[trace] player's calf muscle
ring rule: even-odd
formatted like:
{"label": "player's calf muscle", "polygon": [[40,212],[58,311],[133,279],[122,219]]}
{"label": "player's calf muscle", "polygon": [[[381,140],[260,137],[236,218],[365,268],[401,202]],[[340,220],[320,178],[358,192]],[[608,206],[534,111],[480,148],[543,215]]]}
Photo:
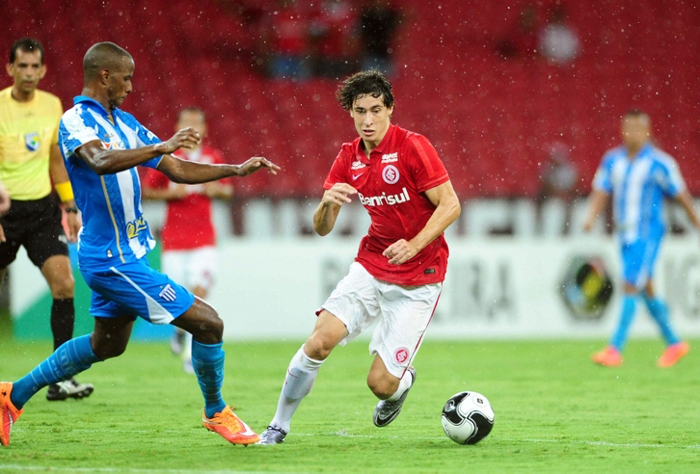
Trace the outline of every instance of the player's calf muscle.
{"label": "player's calf muscle", "polygon": [[399,384],[399,379],[394,377],[393,379],[386,376],[377,376],[370,373],[367,379],[367,384],[371,391],[380,399],[387,399],[397,391]]}

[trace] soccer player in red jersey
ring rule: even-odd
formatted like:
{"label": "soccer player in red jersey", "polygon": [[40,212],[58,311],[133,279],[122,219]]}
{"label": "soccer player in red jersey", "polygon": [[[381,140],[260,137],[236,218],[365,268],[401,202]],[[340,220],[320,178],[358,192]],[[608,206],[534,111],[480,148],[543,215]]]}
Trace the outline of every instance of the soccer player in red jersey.
{"label": "soccer player in red jersey", "polygon": [[324,183],[324,195],[313,217],[314,230],[322,237],[331,232],[341,207],[356,196],[372,217],[368,235],[361,240],[358,254],[348,273],[317,312],[317,322],[312,334],[291,360],[273,420],[260,438],[261,445],[282,443],[290,428],[291,418],[302,400],[310,391],[320,367],[337,344],[345,345],[378,319],[369,348],[374,357],[367,379],[368,386],[379,400],[372,419],[377,427],[386,426],[396,418],[416,377],[412,363],[437,305],[446,271],[449,250],[442,232],[460,216],[461,208],[444,166],[433,147],[425,137],[391,124],[390,118],[395,108],[391,83],[377,70],[356,73],[344,81],[337,94],[340,104],[353,118],[359,138],[343,145]]}
{"label": "soccer player in red jersey", "polygon": [[[149,168],[144,180],[143,198],[167,201],[167,213],[161,236],[163,249],[161,257],[162,271],[176,281],[182,282],[198,298],[205,299],[215,280],[217,265],[215,243],[216,239],[214,226],[212,220],[212,199],[230,199],[233,189],[228,180],[224,180],[195,185],[189,185],[171,182],[163,173]],[[175,154],[178,158],[199,163],[218,164],[225,163],[219,150],[201,143],[189,149],[180,149]],[[206,137],[207,127],[204,111],[196,107],[188,107],[181,110],[175,130],[191,127],[199,133],[201,137]],[[182,355],[184,371],[193,373],[191,354],[192,335],[177,328],[170,345],[173,352]]]}

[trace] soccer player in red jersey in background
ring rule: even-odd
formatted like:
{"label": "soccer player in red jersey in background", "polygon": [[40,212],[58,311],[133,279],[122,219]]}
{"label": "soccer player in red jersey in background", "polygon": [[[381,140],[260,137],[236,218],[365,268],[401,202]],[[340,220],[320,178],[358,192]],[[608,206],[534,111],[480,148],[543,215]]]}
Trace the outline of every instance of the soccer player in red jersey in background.
{"label": "soccer player in red jersey in background", "polygon": [[377,427],[386,426],[396,418],[416,377],[412,363],[437,305],[446,271],[449,250],[442,232],[460,216],[461,208],[444,166],[433,147],[425,137],[391,124],[394,102],[391,84],[379,71],[371,70],[355,74],[344,81],[337,94],[340,104],[353,118],[359,138],[343,145],[324,183],[324,195],[313,217],[314,230],[322,237],[331,232],[341,207],[353,198],[359,199],[372,218],[368,234],[361,241],[358,254],[348,273],[317,312],[316,325],[311,335],[291,360],[273,420],[260,438],[260,444],[280,444],[290,430],[291,419],[302,399],[310,392],[320,366],[338,344],[345,345],[378,319],[369,348],[374,357],[367,379],[368,386],[379,400],[372,419]]}
{"label": "soccer player in red jersey in background", "polygon": [[[178,184],[171,181],[162,173],[154,169],[149,169],[145,177],[143,195],[145,199],[162,200],[167,201],[167,213],[161,236],[163,249],[161,257],[162,271],[176,281],[182,282],[197,297],[205,299],[215,280],[217,265],[215,243],[216,239],[214,226],[212,220],[212,199],[230,199],[234,188],[225,180],[195,185]],[[189,161],[221,165],[224,161],[219,151],[201,143],[189,149],[180,149],[174,155]],[[201,137],[206,137],[207,127],[204,111],[196,107],[189,107],[181,110],[175,130],[191,127],[199,133]],[[182,355],[184,371],[193,373],[191,353],[192,335],[176,327],[171,346],[173,352]]]}

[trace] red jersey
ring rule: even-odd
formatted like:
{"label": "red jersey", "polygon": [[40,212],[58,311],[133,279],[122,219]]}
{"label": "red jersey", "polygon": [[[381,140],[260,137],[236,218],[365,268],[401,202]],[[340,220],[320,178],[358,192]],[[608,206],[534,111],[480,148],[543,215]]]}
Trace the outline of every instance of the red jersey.
{"label": "red jersey", "polygon": [[[215,245],[215,232],[212,220],[212,210],[211,199],[204,192],[203,185],[186,185],[190,194],[184,199],[168,201],[166,218],[161,234],[163,250],[189,250],[201,247]],[[190,153],[180,150],[174,154],[182,159],[204,163],[220,164],[224,162],[219,151],[207,146],[203,146],[199,149]],[[159,189],[165,189],[176,184],[171,182],[164,174],[154,169],[149,169],[144,179],[144,186]]]}
{"label": "red jersey", "polygon": [[371,151],[369,159],[363,151],[361,137],[343,145],[324,183],[324,189],[330,189],[335,183],[348,183],[358,191],[358,197],[372,219],[368,234],[362,239],[356,259],[375,278],[400,285],[413,286],[440,282],[444,280],[449,252],[442,234],[410,260],[400,265],[390,265],[382,252],[392,244],[401,239],[410,240],[420,232],[432,215],[436,207],[425,195],[425,191],[447,182],[449,178],[444,166],[430,142],[425,137],[391,124],[379,147]]}

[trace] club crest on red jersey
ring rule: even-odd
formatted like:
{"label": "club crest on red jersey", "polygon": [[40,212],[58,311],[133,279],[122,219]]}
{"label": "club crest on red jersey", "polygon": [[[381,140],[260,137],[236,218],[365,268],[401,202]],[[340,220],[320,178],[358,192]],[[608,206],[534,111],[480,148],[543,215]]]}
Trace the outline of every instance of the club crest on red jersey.
{"label": "club crest on red jersey", "polygon": [[382,177],[386,184],[394,184],[398,182],[400,175],[398,169],[393,165],[388,165],[383,169],[382,173]]}

